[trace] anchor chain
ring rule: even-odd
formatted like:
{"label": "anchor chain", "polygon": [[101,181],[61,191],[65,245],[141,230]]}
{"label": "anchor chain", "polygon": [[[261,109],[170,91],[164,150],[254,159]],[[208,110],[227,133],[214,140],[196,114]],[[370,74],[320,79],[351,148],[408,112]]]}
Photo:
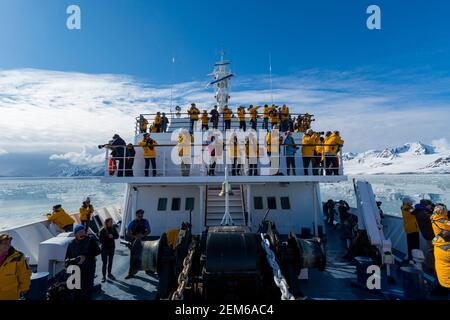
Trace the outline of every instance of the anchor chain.
{"label": "anchor chain", "polygon": [[192,260],[195,249],[195,248],[194,240],[191,244],[187,254],[184,260],[183,261],[183,268],[178,277],[178,287],[173,293],[171,297],[171,300],[183,300],[184,295],[184,291],[189,281],[189,273],[191,269],[192,265]]}
{"label": "anchor chain", "polygon": [[267,260],[272,269],[274,281],[277,286],[280,290],[281,294],[281,300],[295,300],[294,296],[289,292],[288,285],[286,280],[284,276],[282,275],[281,270],[276,260],[275,261],[275,256],[272,250],[271,250],[269,241],[265,238],[265,234],[261,233],[261,237],[262,241],[261,243],[266,253]]}

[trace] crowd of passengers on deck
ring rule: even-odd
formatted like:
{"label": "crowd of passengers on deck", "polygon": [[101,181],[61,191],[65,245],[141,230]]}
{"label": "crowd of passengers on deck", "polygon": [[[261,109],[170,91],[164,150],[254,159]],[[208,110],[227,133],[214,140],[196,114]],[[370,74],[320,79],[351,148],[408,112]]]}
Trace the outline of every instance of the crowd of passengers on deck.
{"label": "crowd of passengers on deck", "polygon": [[[231,175],[259,175],[258,160],[265,151],[270,158],[270,165],[276,163],[276,170],[271,171],[270,175],[297,175],[296,158],[301,158],[303,175],[340,175],[340,166],[339,155],[344,143],[338,131],[317,132],[311,129],[312,116],[307,113],[296,118],[291,116],[286,105],[280,107],[264,105],[262,109],[262,115],[258,114],[259,106],[250,105],[246,111],[243,106],[237,107],[237,117],[239,121],[239,131],[246,131],[247,126],[246,113],[250,115],[249,122],[252,129],[256,130],[258,119],[262,117],[262,128],[266,130],[266,135],[262,147],[252,131],[246,135],[245,140],[240,140],[236,134],[232,134],[224,144],[219,135],[211,134],[204,145],[202,141],[198,143],[207,148],[209,157],[208,162],[207,174],[211,176],[215,175],[216,166],[223,150],[227,151],[228,162],[231,166]],[[166,132],[168,124],[166,114],[158,112],[152,124],[148,129],[148,121],[141,115],[139,121],[140,133],[144,135],[138,145],[128,144],[116,133],[108,144],[98,147],[105,147],[110,150],[109,175],[113,175],[130,177],[134,176],[134,162],[136,155],[135,147],[143,148],[144,170],[144,176],[157,176],[158,143],[151,134],[157,132]],[[219,120],[222,114],[225,131],[231,128],[231,120],[234,115],[230,108],[226,105],[220,113],[215,105],[209,112],[204,109],[202,114],[193,102],[188,111],[190,125],[189,130],[180,128],[177,144],[178,154],[181,159],[181,176],[189,176],[190,172],[192,155],[191,146],[195,145],[193,130],[196,123],[200,121],[202,130],[209,130],[209,123],[212,122],[212,129],[219,129]],[[303,133],[301,140],[296,142],[291,132],[298,132]],[[284,168],[281,159],[284,158]]]}
{"label": "crowd of passengers on deck", "polygon": [[[311,127],[311,122],[315,120],[312,115],[307,113],[299,115],[296,117],[290,114],[290,110],[285,104],[281,106],[271,105],[257,106],[249,105],[246,109],[243,105],[238,107],[234,113],[231,107],[225,106],[220,112],[216,104],[209,112],[206,108],[201,111],[198,107],[193,102],[187,112],[190,123],[189,131],[193,132],[194,126],[197,121],[201,120],[201,130],[209,130],[211,124],[211,129],[218,129],[221,122],[223,130],[231,129],[232,118],[238,118],[239,129],[246,131],[247,127],[247,115],[248,113],[249,124],[252,129],[257,130],[258,124],[258,119],[262,119],[261,128],[268,130],[277,126],[281,132],[291,131],[292,132],[304,132]],[[167,132],[169,120],[164,112],[157,112],[151,124],[147,118],[143,115],[140,116],[138,122],[140,133],[150,133]],[[181,108],[177,106],[176,118],[181,118]]]}

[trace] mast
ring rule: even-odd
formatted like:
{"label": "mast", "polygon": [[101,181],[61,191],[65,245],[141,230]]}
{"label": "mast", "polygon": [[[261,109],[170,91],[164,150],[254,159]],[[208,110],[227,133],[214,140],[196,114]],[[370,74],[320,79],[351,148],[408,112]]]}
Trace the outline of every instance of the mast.
{"label": "mast", "polygon": [[216,87],[216,91],[215,95],[216,103],[220,112],[222,111],[224,106],[228,104],[230,96],[229,93],[230,83],[230,79],[235,75],[231,73],[229,68],[230,62],[224,60],[224,55],[225,55],[224,51],[220,51],[221,58],[219,62],[215,63],[213,72],[209,75],[213,77],[213,81],[209,83],[210,86],[213,85]]}
{"label": "mast", "polygon": [[269,52],[269,69],[270,85],[270,89],[271,103],[273,106],[273,90],[272,73],[272,65],[271,52]]}
{"label": "mast", "polygon": [[171,78],[170,99],[170,113],[172,117],[173,100],[173,95],[174,77],[174,72],[175,58],[173,55],[172,59]]}

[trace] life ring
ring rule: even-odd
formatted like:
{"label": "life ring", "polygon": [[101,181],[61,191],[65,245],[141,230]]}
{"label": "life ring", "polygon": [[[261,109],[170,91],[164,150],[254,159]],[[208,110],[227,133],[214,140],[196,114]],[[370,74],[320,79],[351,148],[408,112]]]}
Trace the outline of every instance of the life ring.
{"label": "life ring", "polygon": [[116,169],[116,161],[112,159],[109,159],[108,169],[110,177],[111,175],[112,177],[115,173]]}

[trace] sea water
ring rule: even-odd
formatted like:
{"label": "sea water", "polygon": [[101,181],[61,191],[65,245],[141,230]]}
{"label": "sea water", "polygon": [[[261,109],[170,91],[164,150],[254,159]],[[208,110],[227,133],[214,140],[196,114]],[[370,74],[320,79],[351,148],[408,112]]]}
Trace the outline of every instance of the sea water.
{"label": "sea water", "polygon": [[[0,178],[0,230],[31,223],[45,219],[45,214],[51,211],[54,204],[62,204],[66,211],[73,213],[78,211],[84,198],[90,196],[94,206],[101,207],[113,204],[123,204],[124,200],[125,184],[102,184],[98,178]],[[337,200],[344,199],[352,206],[356,205],[352,181],[353,178],[369,181],[372,185],[375,194],[378,200],[382,201],[382,207],[385,213],[400,215],[401,200],[407,195],[417,201],[423,198],[431,199],[435,204],[440,202],[450,205],[450,175],[370,175],[366,176],[350,176],[347,182],[328,184],[321,184],[321,192],[322,202],[331,199]]]}

